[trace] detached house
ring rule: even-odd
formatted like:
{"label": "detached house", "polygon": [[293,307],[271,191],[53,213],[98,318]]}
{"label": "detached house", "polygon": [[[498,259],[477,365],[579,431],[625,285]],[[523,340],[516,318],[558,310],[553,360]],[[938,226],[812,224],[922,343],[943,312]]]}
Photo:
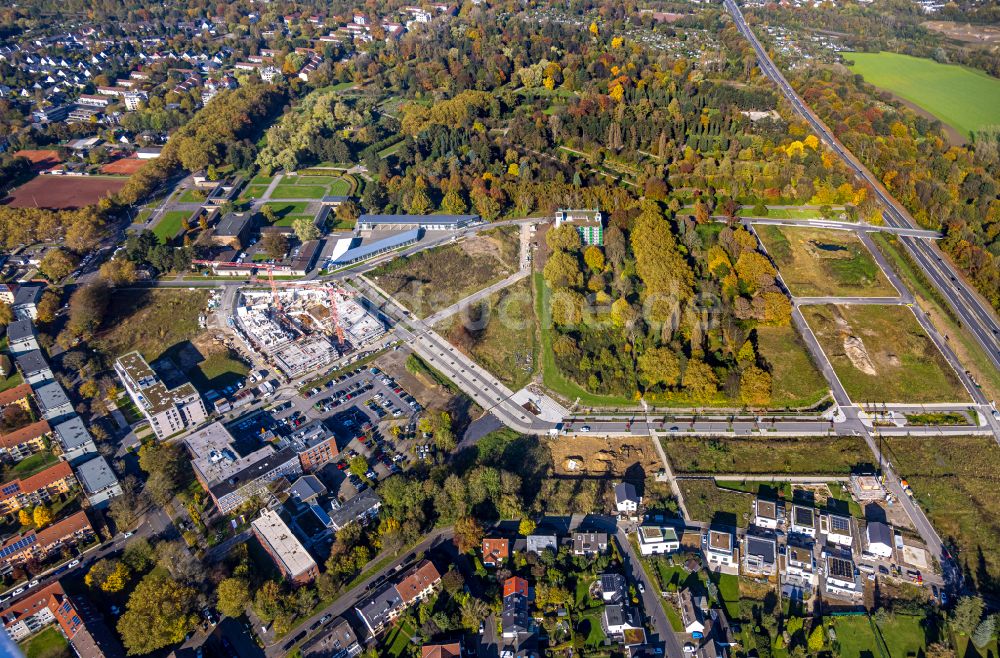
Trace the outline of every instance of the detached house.
{"label": "detached house", "polygon": [[482,543],[483,561],[484,566],[491,567],[500,567],[509,557],[509,541],[505,538],[484,538]]}

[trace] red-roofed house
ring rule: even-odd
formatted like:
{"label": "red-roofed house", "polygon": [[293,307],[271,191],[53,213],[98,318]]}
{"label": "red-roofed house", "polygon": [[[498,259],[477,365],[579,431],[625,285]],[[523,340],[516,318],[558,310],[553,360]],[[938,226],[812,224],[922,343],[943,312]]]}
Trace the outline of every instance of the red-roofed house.
{"label": "red-roofed house", "polygon": [[0,454],[14,461],[19,461],[46,448],[46,439],[51,436],[51,428],[48,422],[43,419],[4,435],[0,436]]}
{"label": "red-roofed house", "polygon": [[37,532],[33,529],[10,538],[0,545],[0,572],[13,565],[24,562],[30,558],[43,560],[52,552],[60,549],[67,544],[71,545],[88,539],[94,536],[94,530],[85,512],[80,511]]}
{"label": "red-roofed house", "polygon": [[48,501],[52,495],[68,492],[76,483],[76,478],[69,464],[65,462],[60,462],[32,476],[23,479],[16,479],[0,485],[0,514],[7,514],[18,510],[26,506],[33,506],[39,503]]}
{"label": "red-roofed house", "polygon": [[528,598],[528,583],[524,578],[518,577],[511,577],[504,581],[503,590],[503,599],[516,594]]}
{"label": "red-roofed house", "polygon": [[397,590],[405,607],[424,599],[432,593],[434,588],[441,580],[440,574],[429,560],[424,560],[406,572],[396,586]]}
{"label": "red-roofed house", "polygon": [[423,645],[421,649],[421,658],[461,658],[461,646],[459,642],[447,644]]}
{"label": "red-roofed house", "polygon": [[504,563],[509,557],[509,541],[505,538],[484,538],[482,543],[483,561],[484,565],[490,567],[498,567]]}

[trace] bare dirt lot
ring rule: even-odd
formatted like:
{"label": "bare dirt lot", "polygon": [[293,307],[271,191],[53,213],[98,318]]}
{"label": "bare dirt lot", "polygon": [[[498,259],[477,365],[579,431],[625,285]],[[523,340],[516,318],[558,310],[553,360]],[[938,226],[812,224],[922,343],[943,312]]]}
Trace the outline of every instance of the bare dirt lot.
{"label": "bare dirt lot", "polygon": [[407,392],[414,397],[423,408],[429,410],[444,410],[449,412],[457,436],[462,436],[469,423],[481,414],[481,410],[465,395],[455,395],[451,390],[423,374],[413,374],[406,367],[406,362],[411,353],[407,350],[401,349],[396,351],[390,351],[375,360],[373,364],[395,380]]}
{"label": "bare dirt lot", "polygon": [[591,476],[596,475],[611,475],[622,477],[640,468],[647,474],[654,473],[662,468],[662,464],[649,438],[616,438],[612,439],[587,436],[574,436],[572,437],[561,437],[548,442],[552,454],[553,470],[556,474],[563,475]]}
{"label": "bare dirt lot", "polygon": [[31,162],[34,169],[41,170],[55,166],[63,162],[58,151],[49,149],[37,150],[25,149],[16,152],[14,157],[22,157],[27,159]]}
{"label": "bare dirt lot", "polygon": [[106,164],[101,167],[101,172],[110,175],[130,175],[134,173],[144,165],[146,161],[135,158],[125,158]]}
{"label": "bare dirt lot", "polygon": [[964,24],[951,21],[926,21],[921,25],[930,30],[941,33],[949,38],[966,43],[975,44],[991,45],[1000,43],[1000,28],[987,25],[978,25]]}
{"label": "bare dirt lot", "polygon": [[84,176],[43,176],[35,178],[14,190],[4,202],[12,207],[38,207],[56,210],[60,209],[77,208],[96,204],[101,198],[117,192],[125,185],[127,179]]}

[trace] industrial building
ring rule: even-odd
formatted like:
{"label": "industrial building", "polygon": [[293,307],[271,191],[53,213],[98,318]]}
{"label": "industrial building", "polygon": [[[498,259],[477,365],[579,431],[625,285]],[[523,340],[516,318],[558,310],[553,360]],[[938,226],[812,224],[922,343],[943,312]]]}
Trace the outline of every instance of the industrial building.
{"label": "industrial building", "polygon": [[207,419],[207,411],[199,394],[190,382],[184,382],[170,388],[163,382],[140,354],[136,351],[120,357],[115,363],[115,369],[134,403],[147,419],[158,438],[163,439],[185,429],[198,425]]}
{"label": "industrial building", "polygon": [[399,232],[389,237],[377,240],[364,241],[359,238],[344,238],[337,242],[329,258],[329,267],[335,267],[344,266],[370,259],[404,246],[415,243],[420,239],[423,231],[419,228]]}

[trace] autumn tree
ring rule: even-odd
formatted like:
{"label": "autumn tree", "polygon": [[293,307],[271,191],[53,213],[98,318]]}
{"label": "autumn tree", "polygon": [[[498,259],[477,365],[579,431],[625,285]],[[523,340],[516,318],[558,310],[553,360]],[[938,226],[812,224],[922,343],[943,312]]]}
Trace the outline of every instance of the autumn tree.
{"label": "autumn tree", "polygon": [[195,589],[179,583],[162,572],[154,571],[141,580],[132,592],[126,606],[126,610],[117,623],[117,629],[129,654],[144,654],[181,641],[197,625],[197,616],[194,612],[197,593]]}
{"label": "autumn tree", "polygon": [[585,249],[583,256],[584,256],[584,261],[589,268],[595,272],[599,272],[604,269],[605,261],[604,255],[599,247],[591,245]]}
{"label": "autumn tree", "polygon": [[220,612],[224,615],[230,617],[238,617],[242,615],[250,601],[249,587],[247,581],[241,578],[226,578],[220,582],[217,588],[217,605]]}
{"label": "autumn tree", "polygon": [[699,403],[707,403],[716,395],[718,383],[715,374],[711,368],[701,360],[691,358],[687,363],[682,378],[682,385],[692,399]]}
{"label": "autumn tree", "polygon": [[557,228],[550,228],[545,235],[546,243],[551,250],[577,250],[581,248],[581,237],[575,226],[570,223],[565,223]]}
{"label": "autumn tree", "polygon": [[107,284],[102,280],[96,280],[74,291],[70,299],[69,317],[67,328],[73,335],[86,337],[92,335],[98,328],[103,320],[110,298],[110,291]]}
{"label": "autumn tree", "polygon": [[137,272],[136,265],[133,261],[123,258],[115,258],[102,264],[99,270],[99,275],[110,285],[114,286],[127,285],[133,283],[137,280]]}
{"label": "autumn tree", "polygon": [[739,390],[741,402],[746,405],[752,407],[764,407],[770,402],[772,391],[772,381],[770,373],[754,365],[751,365],[743,369],[740,378],[740,386]]}
{"label": "autumn tree", "polygon": [[37,529],[41,529],[47,526],[52,522],[53,518],[51,510],[45,504],[39,504],[34,508],[32,517],[34,524]]}
{"label": "autumn tree", "polygon": [[680,365],[676,356],[668,347],[655,347],[647,350],[638,357],[638,368],[641,379],[647,387],[662,385],[669,387],[676,384],[680,376]]}
{"label": "autumn tree", "polygon": [[583,276],[575,258],[567,252],[560,250],[550,256],[543,270],[543,276],[551,288],[579,287],[583,282]]}
{"label": "autumn tree", "polygon": [[320,230],[316,227],[315,223],[311,218],[303,217],[293,221],[293,229],[298,239],[303,243],[318,239],[321,234]]}
{"label": "autumn tree", "polygon": [[463,553],[470,553],[476,550],[482,545],[482,541],[485,533],[483,527],[475,517],[469,516],[463,516],[457,520],[454,526],[454,541],[459,551]]}
{"label": "autumn tree", "polygon": [[282,233],[274,231],[272,232],[267,232],[263,237],[261,241],[261,245],[265,253],[271,258],[275,260],[280,260],[287,254],[289,247],[288,238]]}
{"label": "autumn tree", "polygon": [[79,262],[79,258],[63,249],[57,248],[48,250],[42,258],[39,267],[40,269],[50,281],[56,282],[60,281],[66,277],[75,269]]}
{"label": "autumn tree", "polygon": [[0,326],[6,326],[15,320],[15,318],[12,306],[5,302],[0,302]]}

